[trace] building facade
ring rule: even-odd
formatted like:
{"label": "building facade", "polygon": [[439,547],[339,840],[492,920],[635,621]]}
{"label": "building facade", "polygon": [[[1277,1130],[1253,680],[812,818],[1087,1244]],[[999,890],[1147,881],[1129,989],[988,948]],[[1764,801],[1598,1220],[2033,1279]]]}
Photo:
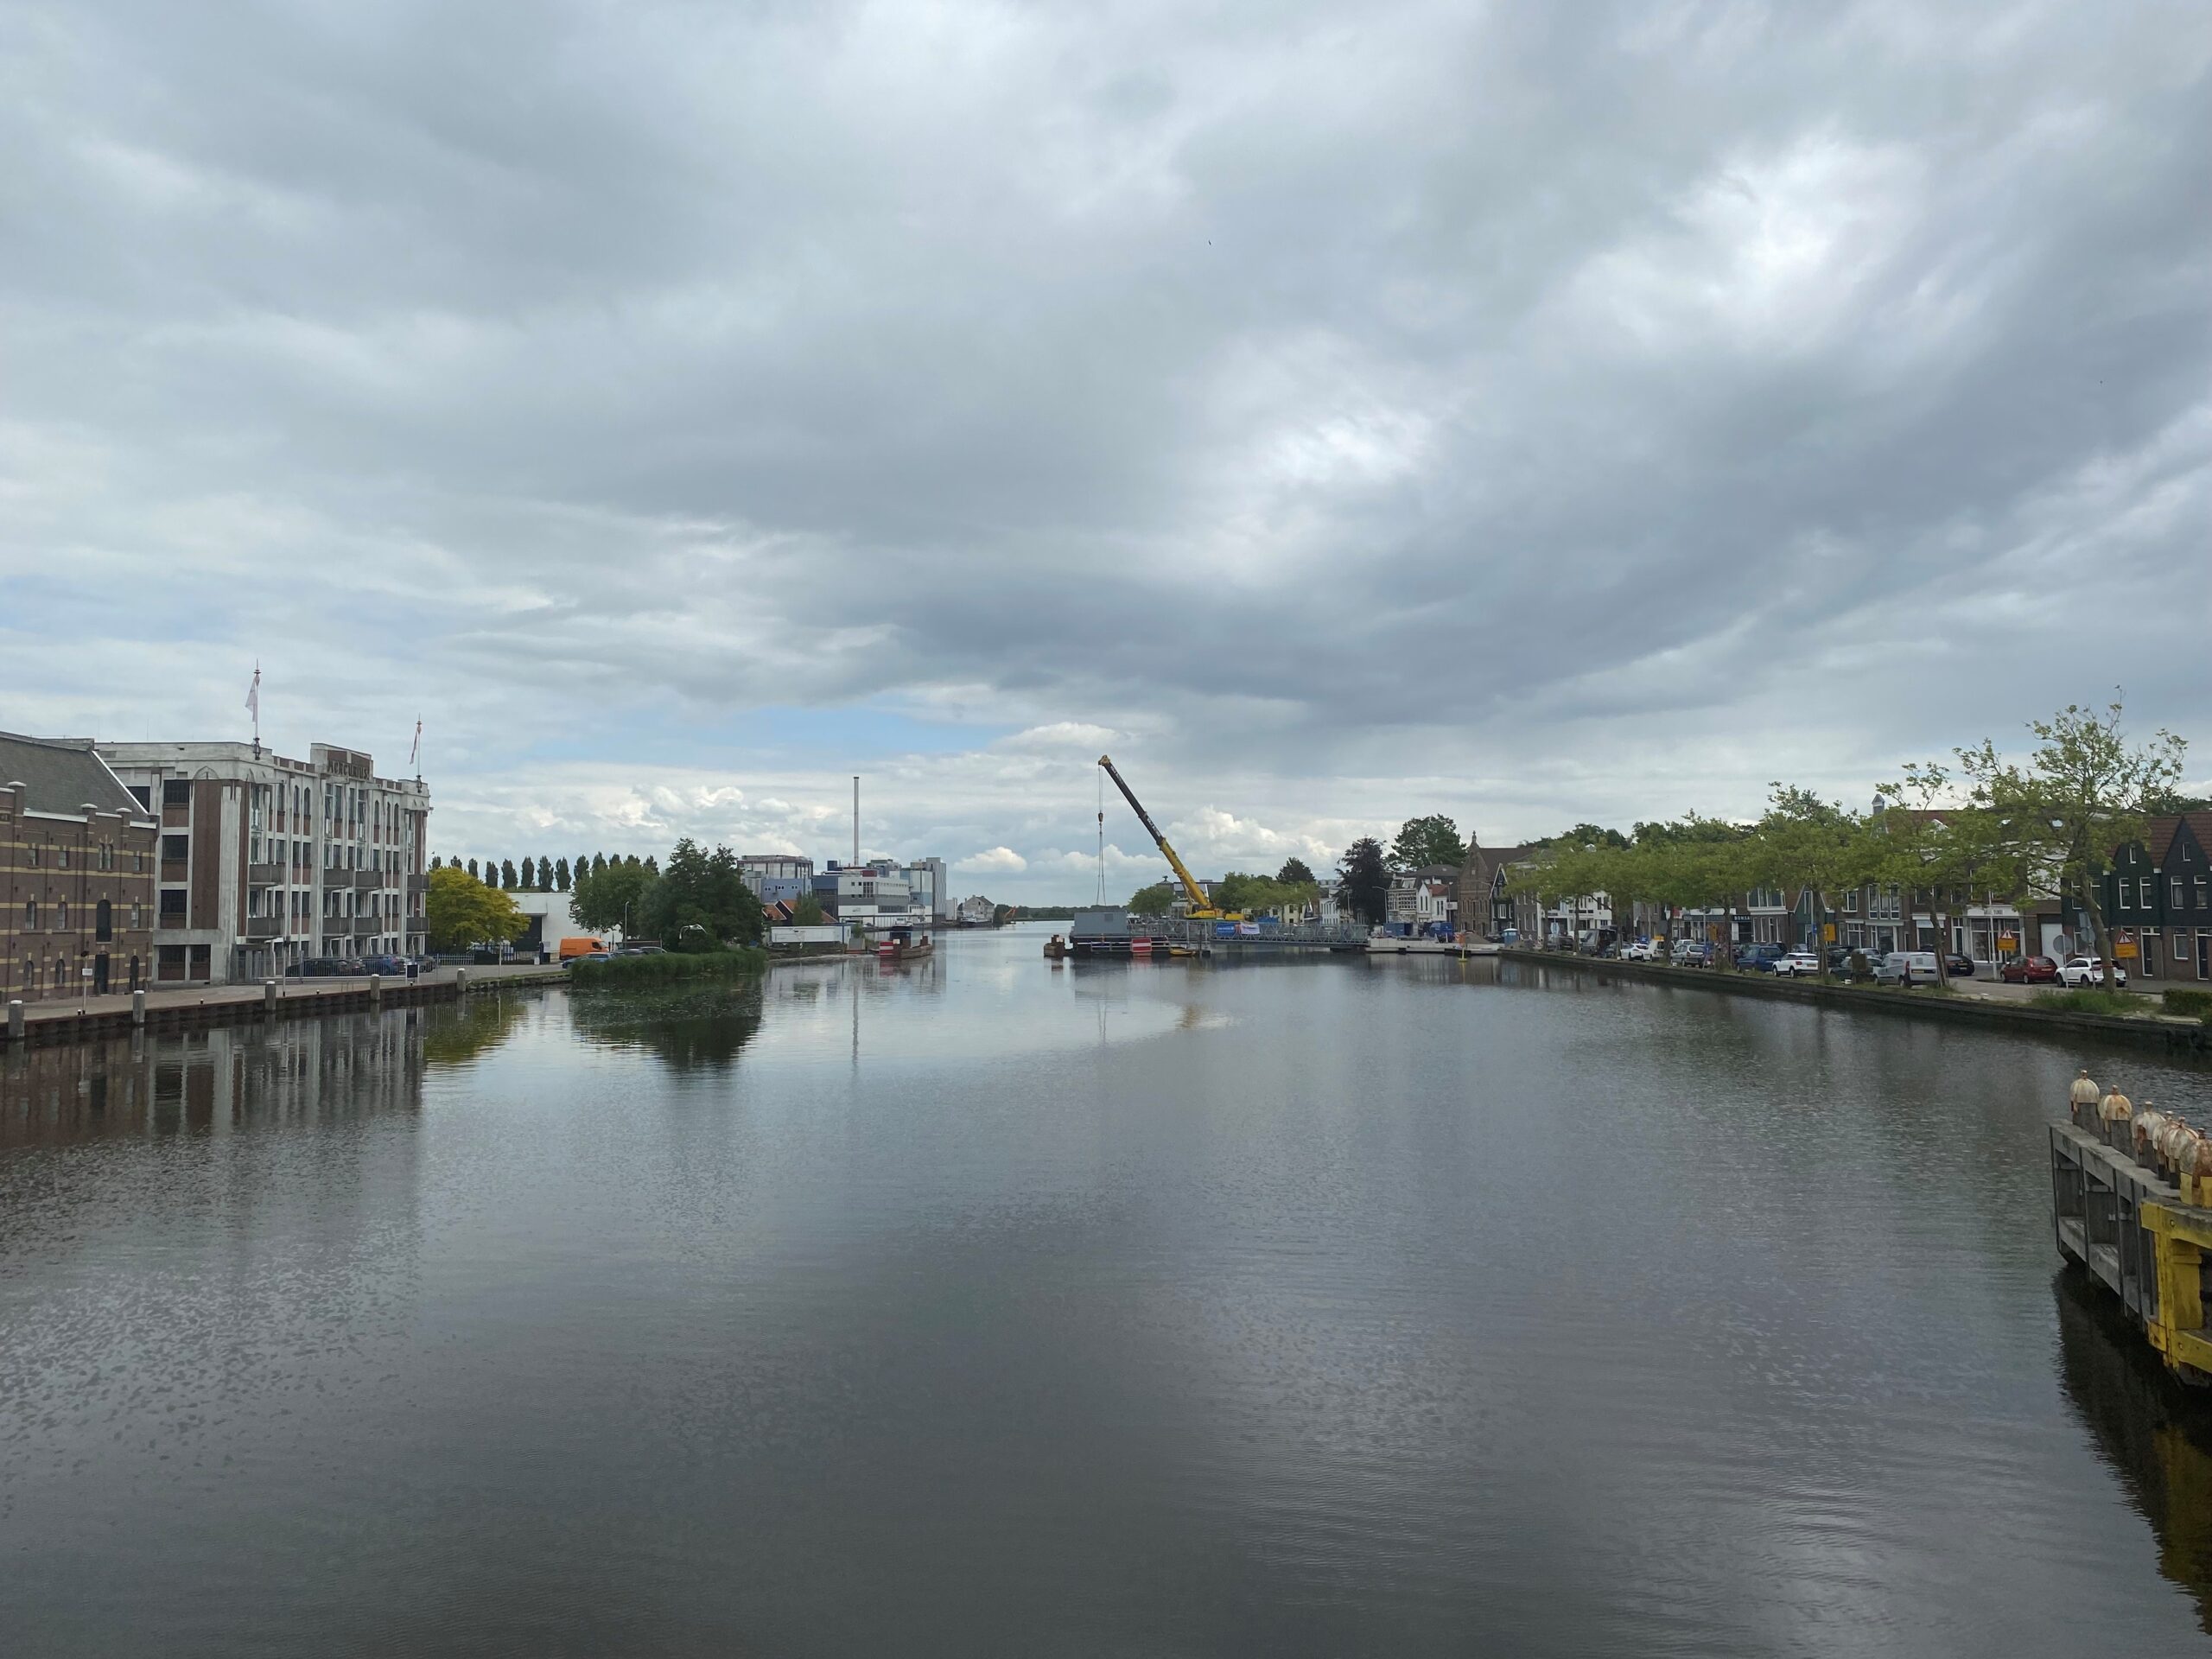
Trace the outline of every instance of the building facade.
{"label": "building facade", "polygon": [[153,963],[156,831],[153,819],[99,755],[90,740],[43,740],[0,734],[0,1001],[49,1000],[135,990],[148,982]]}
{"label": "building facade", "polygon": [[282,976],[308,959],[416,954],[427,949],[425,865],[429,795],[423,781],[378,778],[369,754],[317,742],[305,761],[282,757],[257,744],[218,742],[100,744],[99,753],[159,825],[154,980],[162,984],[247,982]]}
{"label": "building facade", "polygon": [[[2145,979],[2190,982],[2212,980],[2212,812],[2194,812],[2153,818],[2145,841],[2121,846],[2102,879],[2102,902],[2121,966]],[[2087,941],[2086,918],[2074,937]]]}

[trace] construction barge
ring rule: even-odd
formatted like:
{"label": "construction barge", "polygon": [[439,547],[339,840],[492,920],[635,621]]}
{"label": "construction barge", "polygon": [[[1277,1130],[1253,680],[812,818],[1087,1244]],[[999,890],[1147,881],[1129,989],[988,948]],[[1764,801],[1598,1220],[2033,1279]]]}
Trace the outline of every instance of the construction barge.
{"label": "construction barge", "polygon": [[2085,1071],[2074,1085],[2069,1122],[2052,1124],[2050,1132],[2056,1243],[2062,1254],[2113,1294],[2175,1376],[2196,1387],[2212,1385],[2212,1332],[2206,1329],[2205,1310],[2212,1300],[2212,1141],[2175,1117],[2146,1107],[2140,1114],[2115,1089],[2101,1096]]}

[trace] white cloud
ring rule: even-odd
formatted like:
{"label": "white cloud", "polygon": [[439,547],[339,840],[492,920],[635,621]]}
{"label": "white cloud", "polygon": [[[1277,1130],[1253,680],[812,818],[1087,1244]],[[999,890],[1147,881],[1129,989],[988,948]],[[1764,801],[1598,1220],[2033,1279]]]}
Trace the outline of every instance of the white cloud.
{"label": "white cloud", "polygon": [[963,873],[988,874],[1020,873],[1027,868],[1027,861],[1020,855],[1004,846],[998,846],[956,861],[952,868]]}

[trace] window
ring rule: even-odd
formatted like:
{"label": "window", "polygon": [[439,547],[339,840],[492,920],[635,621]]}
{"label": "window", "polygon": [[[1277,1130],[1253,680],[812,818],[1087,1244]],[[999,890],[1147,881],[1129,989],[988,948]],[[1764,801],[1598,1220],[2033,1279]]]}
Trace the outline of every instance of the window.
{"label": "window", "polygon": [[142,810],[149,810],[151,806],[150,797],[150,789],[149,785],[140,785],[128,786],[129,792],[135,799]]}
{"label": "window", "polygon": [[142,927],[142,906],[135,902],[130,906],[128,926],[135,931]]}
{"label": "window", "polygon": [[163,835],[161,843],[161,854],[164,861],[182,861],[188,856],[190,842],[188,835]]}
{"label": "window", "polygon": [[162,798],[164,807],[188,807],[190,801],[190,785],[188,780],[179,779],[164,780]]}
{"label": "window", "polygon": [[[41,861],[41,847],[37,842],[27,844],[26,852],[27,867],[35,868],[39,867]],[[2177,880],[2176,885],[2177,899],[2179,884]]]}
{"label": "window", "polygon": [[162,891],[159,899],[159,914],[162,926],[182,926],[187,910],[187,893],[181,888],[171,888]]}
{"label": "window", "polygon": [[69,849],[65,845],[57,849],[58,854],[58,868],[63,869],[70,868],[70,860]]}
{"label": "window", "polygon": [[2170,888],[2170,901],[2174,907],[2178,908],[2183,905],[2183,883],[2181,878],[2176,877],[2171,879]]}
{"label": "window", "polygon": [[132,855],[132,868],[134,873],[142,874],[144,871],[144,853],[143,849],[134,849]]}
{"label": "window", "polygon": [[2208,898],[2208,881],[2206,877],[2200,876],[2194,878],[2195,900],[2196,907],[2201,910],[2207,906]]}
{"label": "window", "polygon": [[36,900],[26,900],[23,908],[23,919],[22,925],[25,931],[35,931],[38,925],[38,907]]}
{"label": "window", "polygon": [[57,931],[68,931],[70,925],[69,907],[67,900],[60,900],[56,903],[56,920],[54,925]]}
{"label": "window", "polygon": [[112,907],[110,900],[100,899],[96,906],[95,936],[98,941],[109,941],[112,939]]}

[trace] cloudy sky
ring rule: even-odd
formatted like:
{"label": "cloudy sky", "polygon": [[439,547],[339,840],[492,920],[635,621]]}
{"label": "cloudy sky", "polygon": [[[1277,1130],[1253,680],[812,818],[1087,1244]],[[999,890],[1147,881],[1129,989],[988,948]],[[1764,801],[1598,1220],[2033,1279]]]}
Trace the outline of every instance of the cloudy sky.
{"label": "cloudy sky", "polygon": [[[1333,857],[1350,836],[1439,810],[1495,842],[1595,820],[1751,810],[1777,777],[1857,798],[1897,766],[2123,684],[2134,718],[2212,743],[2212,12],[2181,4],[1151,4],[142,3],[13,0],[0,33],[0,728],[121,737],[246,735],[244,690],[258,659],[269,741],[363,747],[398,772],[420,717],[439,849],[469,855],[662,849],[677,835],[841,856],[853,772],[864,773],[864,852],[944,855],[995,897],[1088,897],[1096,868],[1097,753],[1108,747],[1202,871]],[[1163,871],[1133,818],[1108,798],[1109,882],[1122,892]]]}

